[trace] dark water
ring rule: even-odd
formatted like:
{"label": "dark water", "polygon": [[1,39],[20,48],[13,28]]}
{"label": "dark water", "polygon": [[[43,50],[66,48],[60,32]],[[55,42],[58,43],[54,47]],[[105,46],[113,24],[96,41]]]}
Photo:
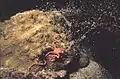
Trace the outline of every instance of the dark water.
{"label": "dark water", "polygon": [[119,29],[120,23],[120,1],[118,0],[0,0],[0,20],[2,20],[9,19],[11,15],[13,15],[19,12],[25,11],[26,10],[35,9],[46,10],[55,9],[59,10],[63,9],[67,13],[69,14],[65,16],[71,23],[72,21],[72,25],[69,30],[70,30],[71,39],[73,40],[77,40],[81,39],[82,34],[86,33],[91,27],[96,26],[98,27],[90,32],[91,33],[86,34],[86,37],[83,43],[84,46],[91,49],[94,52],[91,54],[95,54],[95,58],[97,62],[98,62],[110,72],[116,79],[120,79],[120,70],[119,72],[120,66],[120,61],[119,63],[120,57],[120,33]]}
{"label": "dark water", "polygon": [[36,9],[45,10],[50,10],[52,8],[60,9],[64,7],[66,4],[66,2],[69,2],[66,0],[0,0],[0,20],[10,19],[9,18],[9,17],[19,12],[22,12],[26,10]]}

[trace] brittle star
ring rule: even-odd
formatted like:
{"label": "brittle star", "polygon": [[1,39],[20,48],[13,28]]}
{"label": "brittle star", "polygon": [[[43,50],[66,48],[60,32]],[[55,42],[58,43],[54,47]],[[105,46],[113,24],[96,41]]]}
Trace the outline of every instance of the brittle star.
{"label": "brittle star", "polygon": [[62,48],[57,48],[56,45],[56,41],[57,35],[55,34],[53,38],[53,44],[54,50],[49,52],[47,52],[47,54],[45,56],[46,59],[49,59],[47,60],[43,60],[43,63],[39,63],[39,59],[37,58],[34,59],[34,64],[44,65],[47,64],[47,61],[55,61],[57,57],[58,60],[60,58],[60,54],[63,54],[64,53],[64,49]]}
{"label": "brittle star", "polygon": [[58,58],[61,56],[59,55],[64,53],[64,49],[62,48],[57,48],[56,44],[56,40],[57,36],[56,33],[53,38],[53,44],[54,50],[47,53],[46,56],[51,55],[49,56],[53,56],[53,58],[57,58],[58,60]]}

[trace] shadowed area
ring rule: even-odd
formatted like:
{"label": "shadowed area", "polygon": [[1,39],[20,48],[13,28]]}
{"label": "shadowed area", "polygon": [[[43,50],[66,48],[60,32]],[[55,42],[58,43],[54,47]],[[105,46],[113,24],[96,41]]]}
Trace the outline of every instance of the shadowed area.
{"label": "shadowed area", "polygon": [[100,33],[98,34],[93,35],[90,39],[89,45],[90,44],[92,48],[91,48],[93,52],[94,50],[95,56],[95,60],[98,62],[110,72],[115,78],[115,79],[119,79],[120,77],[119,75],[120,71],[119,72],[120,66],[120,61],[119,63],[120,57],[120,34],[119,30],[118,32],[110,32],[106,30],[102,29],[99,29]]}

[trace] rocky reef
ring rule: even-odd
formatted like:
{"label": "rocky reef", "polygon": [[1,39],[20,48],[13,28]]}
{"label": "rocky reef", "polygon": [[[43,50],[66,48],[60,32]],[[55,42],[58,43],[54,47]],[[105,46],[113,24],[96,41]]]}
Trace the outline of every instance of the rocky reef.
{"label": "rocky reef", "polygon": [[[68,28],[73,26],[71,24],[67,19],[64,15],[65,15],[64,10],[63,12],[57,11],[47,11],[45,12],[37,10],[33,10],[29,11],[26,11],[22,13],[18,13],[10,18],[10,20],[7,20],[1,23],[1,27],[2,26],[5,28],[1,29],[0,48],[0,78],[5,79],[11,79],[15,78],[22,79],[69,79],[79,79],[77,78],[84,79],[90,79],[88,78],[97,79],[113,79],[111,75],[108,72],[108,71],[101,67],[101,65],[95,62],[88,56],[87,55],[85,49],[84,51],[78,46],[80,46],[79,41],[71,40],[73,39],[70,35],[74,32],[70,32],[68,31],[72,31]],[[57,50],[55,49],[60,48],[64,49],[64,51],[61,55],[61,50]],[[57,37],[55,40],[54,37],[57,33]],[[85,35],[83,35],[81,39],[83,40]],[[44,64],[44,61],[45,59],[45,61],[48,64]],[[55,42],[55,48],[54,45],[54,40]],[[56,56],[60,55],[59,57]],[[50,50],[47,49],[51,48],[50,49]],[[38,58],[37,59],[37,60],[34,59]],[[51,54],[53,55],[48,55]],[[42,63],[43,63],[43,64],[39,64]]]}

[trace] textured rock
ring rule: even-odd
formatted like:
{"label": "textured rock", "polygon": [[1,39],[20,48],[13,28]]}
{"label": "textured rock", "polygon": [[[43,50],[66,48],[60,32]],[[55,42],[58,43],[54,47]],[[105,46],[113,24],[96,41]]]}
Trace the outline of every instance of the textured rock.
{"label": "textured rock", "polygon": [[53,36],[56,34],[58,34],[57,41],[57,47],[66,49],[67,50],[70,46],[70,44],[66,37],[64,30],[64,28],[59,25],[61,24],[55,24],[54,18],[60,13],[56,11],[57,12],[53,11],[45,12],[37,10],[33,10],[31,11],[26,11],[22,13],[19,13],[11,17],[11,19],[4,22],[5,28],[3,31],[3,33],[0,39],[0,56],[1,60],[2,60],[0,64],[6,66],[10,68],[13,68],[18,70],[27,72],[29,67],[33,64],[33,63],[32,59],[38,55],[40,55],[42,50],[46,49],[44,48],[49,48],[49,47],[53,49]]}
{"label": "textured rock", "polygon": [[76,72],[75,72],[70,75],[70,79],[113,79],[115,78],[111,78],[113,77],[103,68],[98,64],[95,62],[91,60],[89,65],[86,67],[81,69],[81,68]]}

